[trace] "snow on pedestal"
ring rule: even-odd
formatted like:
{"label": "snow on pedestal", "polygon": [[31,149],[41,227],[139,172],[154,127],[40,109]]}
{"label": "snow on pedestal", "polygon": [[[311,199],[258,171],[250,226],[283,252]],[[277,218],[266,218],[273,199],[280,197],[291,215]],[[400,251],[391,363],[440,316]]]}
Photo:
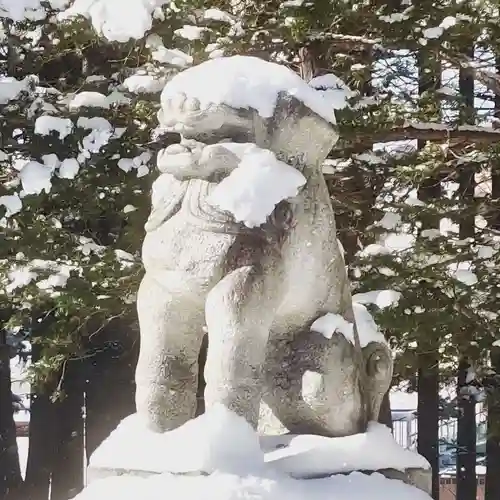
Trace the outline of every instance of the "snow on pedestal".
{"label": "snow on pedestal", "polygon": [[158,434],[148,430],[136,414],[127,417],[91,457],[88,475],[90,485],[75,498],[79,500],[107,500],[111,497],[121,499],[160,500],[166,493],[171,500],[202,500],[210,496],[219,500],[247,498],[258,500],[291,500],[295,499],[330,500],[430,500],[429,496],[424,492],[399,480],[389,479],[378,473],[364,474],[356,471],[372,471],[389,469],[404,470],[413,468],[428,469],[429,465],[422,457],[397,445],[388,428],[376,423],[371,423],[366,433],[342,438],[331,438],[307,435],[266,436],[259,438],[246,420],[222,406],[216,406],[203,415],[170,432]]}
{"label": "snow on pedestal", "polygon": [[422,456],[403,448],[396,443],[389,428],[376,422],[370,422],[366,433],[338,438],[334,438],[312,435],[305,435],[263,436],[262,445],[265,455],[265,462],[295,478],[311,478],[362,470],[371,471],[391,469],[403,472],[408,469],[429,469],[429,464]]}
{"label": "snow on pedestal", "polygon": [[134,500],[139,498],[143,500],[204,500],[212,498],[218,500],[241,500],[246,499],[261,500],[431,500],[427,494],[400,481],[387,479],[379,474],[366,475],[355,472],[345,476],[341,475],[322,479],[304,481],[293,479],[284,475],[270,472],[259,476],[254,474],[238,475],[222,472],[217,472],[209,476],[197,476],[193,477],[164,474],[147,478],[128,476],[115,477],[95,482],[74,498],[80,500]]}
{"label": "snow on pedestal", "polygon": [[147,473],[191,473],[196,472],[211,473],[220,469],[234,471],[251,468],[256,469],[263,467],[264,457],[261,451],[258,437],[245,419],[234,414],[223,406],[216,406],[210,411],[172,431],[161,434],[149,430],[137,414],[131,415],[123,420],[116,429],[91,456],[89,469],[117,469],[127,471],[143,471]]}

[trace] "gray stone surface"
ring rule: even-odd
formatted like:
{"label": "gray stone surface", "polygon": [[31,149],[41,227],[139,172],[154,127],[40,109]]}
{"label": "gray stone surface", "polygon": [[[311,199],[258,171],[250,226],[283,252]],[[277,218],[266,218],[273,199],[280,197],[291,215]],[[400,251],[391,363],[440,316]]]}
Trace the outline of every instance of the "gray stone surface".
{"label": "gray stone surface", "polygon": [[[377,348],[379,361],[367,363],[359,345],[353,345],[340,334],[334,334],[330,340],[310,330],[311,323],[327,312],[339,313],[348,321],[353,322],[352,302],[343,258],[337,241],[335,219],[320,166],[338,137],[335,128],[292,96],[280,94],[273,117],[264,120],[252,109],[236,110],[220,104],[200,111],[197,100],[182,94],[162,101],[161,126],[181,131],[184,144],[169,147],[158,156],[158,167],[161,173],[153,188],[152,209],[143,246],[143,260],[146,272],[138,293],[138,309],[141,333],[141,350],[136,372],[138,413],[146,417],[152,430],[163,431],[174,429],[194,416],[196,407],[197,361],[204,330],[208,328],[209,346],[205,372],[205,407],[221,403],[243,416],[255,427],[259,425],[270,432],[279,432],[285,428],[292,432],[342,436],[364,431],[368,420],[377,417],[381,399],[390,382],[392,362],[385,345],[368,346],[367,352]],[[302,172],[308,182],[294,199],[281,202],[263,226],[250,229],[208,203],[207,198],[217,184],[238,165],[237,158],[223,147],[223,140],[254,143],[270,150]]]}

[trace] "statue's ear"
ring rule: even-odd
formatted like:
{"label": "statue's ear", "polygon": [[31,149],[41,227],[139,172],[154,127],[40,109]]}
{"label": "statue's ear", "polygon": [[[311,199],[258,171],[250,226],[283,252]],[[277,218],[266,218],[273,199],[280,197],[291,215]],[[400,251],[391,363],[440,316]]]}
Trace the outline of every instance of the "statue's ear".
{"label": "statue's ear", "polygon": [[274,113],[272,117],[266,121],[267,147],[274,152],[294,157],[302,155],[306,164],[315,164],[324,160],[338,139],[336,126],[328,122],[310,109],[301,101],[287,93],[279,93]]}

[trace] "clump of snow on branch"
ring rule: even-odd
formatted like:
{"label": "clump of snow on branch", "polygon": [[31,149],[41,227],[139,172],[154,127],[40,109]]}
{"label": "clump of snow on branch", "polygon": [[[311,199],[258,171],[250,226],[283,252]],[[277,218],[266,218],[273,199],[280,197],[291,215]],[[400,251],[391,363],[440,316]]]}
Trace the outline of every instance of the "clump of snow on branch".
{"label": "clump of snow on branch", "polygon": [[[36,281],[36,286],[41,290],[55,297],[60,293],[55,289],[65,288],[72,271],[80,273],[82,269],[68,262],[58,262],[50,260],[35,259],[27,263],[13,265],[1,284],[3,285],[3,291],[8,294],[12,294],[17,289],[28,286],[31,282]],[[43,274],[47,275],[46,277],[38,280]]]}
{"label": "clump of snow on branch", "polygon": [[167,3],[167,0],[127,0],[126,9],[122,0],[76,0],[71,7],[63,12],[59,16],[59,20],[70,19],[77,16],[82,16],[90,19],[96,32],[102,35],[111,41],[126,42],[131,38],[140,39],[152,27],[152,19],[156,9]]}
{"label": "clump of snow on branch", "polygon": [[41,163],[34,161],[29,161],[22,169],[19,174],[23,190],[25,194],[39,194],[43,192],[49,193],[52,187],[51,180],[53,172],[52,169]]}
{"label": "clump of snow on branch", "polygon": [[168,49],[164,46],[162,39],[156,34],[151,34],[146,39],[146,47],[151,50],[151,57],[156,61],[163,64],[167,64],[176,67],[182,68],[189,66],[193,63],[193,57],[186,53],[176,48]]}
{"label": "clump of snow on branch", "polygon": [[101,93],[97,92],[89,91],[85,91],[76,94],[69,104],[69,109],[74,110],[78,109],[82,107],[95,107],[99,108],[108,109],[110,105],[108,100],[106,96]]}
{"label": "clump of snow on branch", "polygon": [[311,87],[322,92],[325,98],[332,107],[336,110],[347,108],[349,98],[356,96],[357,94],[350,89],[340,78],[333,74],[326,74],[321,76],[313,78],[308,82]]}
{"label": "clump of snow on branch", "polygon": [[9,217],[21,211],[22,207],[22,201],[17,193],[11,195],[6,195],[0,196],[0,206],[4,206],[6,210],[5,217]]}
{"label": "clump of snow on branch", "polygon": [[0,76],[0,104],[5,104],[12,100],[17,98],[23,92],[28,92],[33,81],[33,77],[29,76],[26,77],[22,80],[18,80],[13,77]]}
{"label": "clump of snow on branch", "polygon": [[73,122],[68,118],[62,118],[48,115],[44,115],[37,118],[35,122],[35,133],[43,136],[49,135],[52,131],[58,134],[60,140],[64,140],[67,136],[71,134],[73,130]]}

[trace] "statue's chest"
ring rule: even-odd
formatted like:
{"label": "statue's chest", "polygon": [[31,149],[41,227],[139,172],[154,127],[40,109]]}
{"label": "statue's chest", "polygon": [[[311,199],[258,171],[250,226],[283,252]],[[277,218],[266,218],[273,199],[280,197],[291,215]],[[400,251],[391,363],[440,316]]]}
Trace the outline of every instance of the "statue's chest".
{"label": "statue's chest", "polygon": [[207,231],[190,222],[191,217],[188,216],[181,210],[155,230],[147,233],[143,243],[142,256],[145,267],[149,270],[160,269],[165,269],[185,272],[196,277],[216,276],[223,273],[228,252],[235,241],[236,236],[220,232]]}

